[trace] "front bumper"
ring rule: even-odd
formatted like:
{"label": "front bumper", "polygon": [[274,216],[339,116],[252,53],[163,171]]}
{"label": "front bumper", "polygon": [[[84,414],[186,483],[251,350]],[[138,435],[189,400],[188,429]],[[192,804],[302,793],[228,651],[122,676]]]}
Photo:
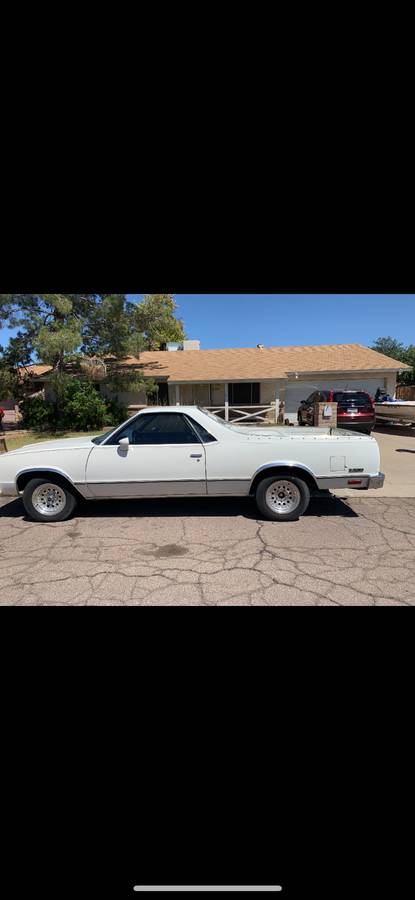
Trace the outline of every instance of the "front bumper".
{"label": "front bumper", "polygon": [[18,490],[17,490],[15,482],[4,482],[0,484],[0,497],[15,497],[19,496]]}
{"label": "front bumper", "polygon": [[328,477],[324,477],[316,479],[319,490],[336,489],[379,489],[383,487],[385,479],[385,475],[380,472],[374,475],[369,475],[349,474],[344,476]]}
{"label": "front bumper", "polygon": [[385,475],[382,473],[378,473],[378,474],[369,478],[369,483],[368,488],[373,488],[375,489],[382,488],[384,484],[385,479]]}

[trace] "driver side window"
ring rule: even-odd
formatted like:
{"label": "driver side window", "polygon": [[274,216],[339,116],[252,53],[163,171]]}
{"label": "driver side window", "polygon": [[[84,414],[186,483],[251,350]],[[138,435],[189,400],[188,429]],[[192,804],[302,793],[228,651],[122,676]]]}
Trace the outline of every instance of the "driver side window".
{"label": "driver side window", "polygon": [[141,414],[132,422],[116,435],[109,443],[117,445],[122,438],[128,437],[130,444],[135,445],[188,444],[197,444],[197,437],[181,413],[155,413],[153,414]]}

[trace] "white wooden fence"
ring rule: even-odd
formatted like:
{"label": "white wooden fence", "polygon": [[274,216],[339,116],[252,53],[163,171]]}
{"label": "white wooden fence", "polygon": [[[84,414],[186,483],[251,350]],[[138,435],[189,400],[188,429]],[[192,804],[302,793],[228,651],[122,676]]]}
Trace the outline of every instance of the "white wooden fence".
{"label": "white wooden fence", "polygon": [[225,421],[230,421],[234,424],[240,423],[253,424],[256,422],[277,422],[279,413],[279,404],[272,402],[268,405],[250,405],[245,407],[242,405],[238,407],[229,405],[226,401],[224,406],[204,407],[209,411],[224,418]]}

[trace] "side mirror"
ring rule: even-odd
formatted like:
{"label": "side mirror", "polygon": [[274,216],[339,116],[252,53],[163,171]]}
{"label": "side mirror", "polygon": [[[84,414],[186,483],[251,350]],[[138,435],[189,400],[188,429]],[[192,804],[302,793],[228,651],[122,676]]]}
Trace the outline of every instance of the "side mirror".
{"label": "side mirror", "polygon": [[126,437],[119,440],[119,446],[123,447],[124,448],[128,448],[130,442],[128,437]]}

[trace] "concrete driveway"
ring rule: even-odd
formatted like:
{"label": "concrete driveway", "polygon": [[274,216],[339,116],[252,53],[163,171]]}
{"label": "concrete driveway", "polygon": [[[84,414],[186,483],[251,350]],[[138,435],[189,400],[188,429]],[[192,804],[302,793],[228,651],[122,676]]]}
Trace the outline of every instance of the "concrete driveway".
{"label": "concrete driveway", "polygon": [[[381,456],[381,469],[386,475],[384,487],[380,490],[369,490],[364,492],[364,497],[402,497],[415,498],[415,427],[405,427],[394,425],[390,427],[384,426],[376,426],[373,435],[379,444]],[[337,497],[356,497],[356,491],[339,490],[334,492]]]}
{"label": "concrete driveway", "polygon": [[0,500],[0,602],[22,605],[255,605],[415,605],[415,498],[377,498],[355,493],[352,499],[313,499],[305,516],[297,522],[283,524],[260,521],[254,501],[207,500],[120,502],[81,505],[75,519],[63,523],[39,524],[26,520],[21,500]]}

